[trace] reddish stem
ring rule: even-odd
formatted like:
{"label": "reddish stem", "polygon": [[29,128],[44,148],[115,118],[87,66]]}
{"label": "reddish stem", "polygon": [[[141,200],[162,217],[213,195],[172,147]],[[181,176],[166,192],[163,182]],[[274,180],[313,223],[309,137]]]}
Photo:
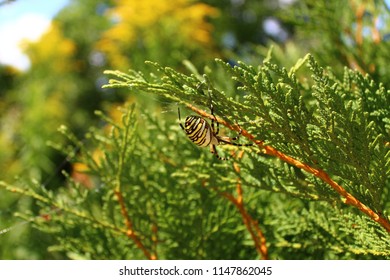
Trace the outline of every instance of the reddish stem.
{"label": "reddish stem", "polygon": [[[339,194],[344,198],[344,203],[355,207],[367,215],[373,220],[379,223],[383,227],[390,233],[390,224],[388,220],[384,217],[378,214],[361,202],[341,186],[331,179],[329,175],[324,171],[320,169],[312,167],[309,165],[293,158],[285,154],[270,146],[264,144],[264,141],[258,140],[251,134],[237,125],[232,125],[221,118],[217,117],[218,122],[231,130],[236,131],[241,131],[241,135],[247,138],[255,143],[259,148],[263,150],[265,154],[273,156],[278,158],[296,167],[304,170],[312,174],[323,181],[328,184]],[[202,116],[211,119],[215,117],[210,114],[197,108],[190,104],[186,104],[188,108]]]}

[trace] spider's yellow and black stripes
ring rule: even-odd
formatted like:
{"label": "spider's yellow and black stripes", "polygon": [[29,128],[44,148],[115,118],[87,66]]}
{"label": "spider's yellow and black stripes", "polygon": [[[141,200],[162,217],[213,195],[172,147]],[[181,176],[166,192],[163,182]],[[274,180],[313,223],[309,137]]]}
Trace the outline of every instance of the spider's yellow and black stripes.
{"label": "spider's yellow and black stripes", "polygon": [[198,116],[188,116],[186,119],[184,127],[182,127],[190,140],[199,146],[204,147],[208,146],[212,141],[213,140],[213,136],[212,129],[205,119],[202,118]]}
{"label": "spider's yellow and black stripes", "polygon": [[[184,127],[180,122],[180,127],[184,130],[188,138],[194,143],[199,146],[204,147],[210,146],[210,150],[218,159],[223,160],[227,159],[219,156],[216,149],[216,146],[222,144],[228,144],[238,146],[252,146],[252,144],[240,144],[232,142],[238,140],[241,133],[241,131],[237,136],[232,138],[226,137],[222,137],[218,135],[219,131],[219,125],[213,112],[213,107],[211,103],[210,110],[211,108],[211,113],[214,117],[211,121],[211,125],[202,117],[193,115],[186,117]],[[181,122],[180,115],[180,110],[178,107],[178,113],[179,119]],[[216,130],[214,122],[218,123]]]}

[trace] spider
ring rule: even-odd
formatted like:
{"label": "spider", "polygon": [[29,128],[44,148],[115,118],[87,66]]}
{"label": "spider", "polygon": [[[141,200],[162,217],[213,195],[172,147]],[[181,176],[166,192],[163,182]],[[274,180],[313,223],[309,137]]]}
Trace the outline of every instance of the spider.
{"label": "spider", "polygon": [[[210,101],[210,110],[213,117],[211,120],[211,125],[202,117],[194,115],[187,116],[184,125],[181,122],[180,112],[180,108],[178,108],[178,114],[180,123],[180,127],[183,129],[187,136],[192,142],[201,147],[205,147],[210,146],[210,152],[216,156],[220,160],[227,160],[227,158],[220,157],[217,151],[216,146],[226,144],[237,146],[251,146],[254,144],[242,144],[232,142],[237,141],[242,133],[241,129],[236,137],[219,136],[219,124],[213,111],[213,106]],[[214,127],[216,122],[216,128]]]}

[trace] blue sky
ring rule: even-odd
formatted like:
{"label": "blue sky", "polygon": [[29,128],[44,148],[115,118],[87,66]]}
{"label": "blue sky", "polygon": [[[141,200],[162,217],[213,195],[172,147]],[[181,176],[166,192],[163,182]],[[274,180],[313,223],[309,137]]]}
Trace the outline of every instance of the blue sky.
{"label": "blue sky", "polygon": [[29,65],[28,58],[23,54],[19,48],[21,39],[35,40],[39,39],[40,35],[49,27],[52,17],[67,4],[70,3],[70,0],[15,0],[17,1],[6,4],[0,6],[0,63],[12,65],[22,70],[28,69]]}
{"label": "blue sky", "polygon": [[11,21],[18,17],[22,16],[23,14],[32,13],[39,14],[50,17],[57,13],[60,9],[70,2],[69,0],[51,0],[47,1],[43,0],[17,0],[11,3],[0,6],[0,25],[4,24],[3,23]]}

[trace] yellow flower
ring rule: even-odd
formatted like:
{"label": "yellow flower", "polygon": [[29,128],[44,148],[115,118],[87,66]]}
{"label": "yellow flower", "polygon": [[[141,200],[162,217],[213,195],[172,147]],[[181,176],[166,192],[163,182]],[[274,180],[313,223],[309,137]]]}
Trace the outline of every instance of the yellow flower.
{"label": "yellow flower", "polygon": [[70,40],[63,37],[60,27],[56,23],[52,23],[50,28],[42,37],[38,42],[24,42],[24,48],[30,59],[32,65],[36,66],[40,64],[47,65],[51,66],[52,71],[61,73],[66,72],[72,71],[75,66],[74,64],[70,63],[69,59],[71,59],[76,50],[76,47],[73,41]]}
{"label": "yellow flower", "polygon": [[[113,66],[121,69],[129,67],[129,57],[132,51],[135,47],[140,55],[140,50],[148,54],[157,54],[164,55],[168,52],[187,50],[195,51],[201,49],[205,50],[209,49],[212,44],[212,35],[211,37],[212,26],[206,18],[218,16],[218,10],[208,5],[201,3],[196,3],[190,0],[151,0],[147,1],[129,0],[117,0],[117,6],[111,9],[108,14],[115,24],[115,25],[103,34],[102,38],[97,44],[98,49],[105,53]],[[152,48],[160,48],[161,54],[157,50]],[[166,52],[162,50],[165,47]]]}

